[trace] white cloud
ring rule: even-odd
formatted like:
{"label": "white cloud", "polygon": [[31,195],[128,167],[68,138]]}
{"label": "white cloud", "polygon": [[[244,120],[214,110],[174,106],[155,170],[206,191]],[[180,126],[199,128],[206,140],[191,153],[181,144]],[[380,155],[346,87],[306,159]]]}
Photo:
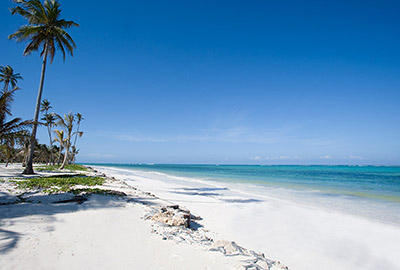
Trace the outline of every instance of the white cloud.
{"label": "white cloud", "polygon": [[348,158],[351,159],[362,160],[365,158],[361,156],[350,155]]}
{"label": "white cloud", "polygon": [[324,155],[326,156],[320,156],[320,159],[332,159],[332,156],[328,155]]}
{"label": "white cloud", "polygon": [[256,156],[250,157],[251,160],[259,161],[264,160],[297,160],[301,159],[300,157],[296,156],[290,156],[282,155],[280,156],[268,156],[264,157]]}
{"label": "white cloud", "polygon": [[149,136],[129,133],[120,134],[112,133],[110,136],[118,140],[134,142],[193,142],[197,141],[202,142],[206,142],[249,143],[270,144],[278,142],[282,139],[282,134],[278,131],[270,131],[258,134],[245,127],[239,126],[226,129],[219,129],[215,128],[206,130],[201,130],[196,134],[182,134],[160,137]]}

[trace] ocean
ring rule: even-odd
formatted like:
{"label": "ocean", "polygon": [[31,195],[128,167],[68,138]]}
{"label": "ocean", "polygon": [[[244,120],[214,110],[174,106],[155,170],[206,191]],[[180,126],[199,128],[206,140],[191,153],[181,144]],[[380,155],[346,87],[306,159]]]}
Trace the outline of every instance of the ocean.
{"label": "ocean", "polygon": [[253,192],[255,195],[267,193],[276,196],[283,196],[287,199],[334,209],[387,222],[400,224],[400,167],[372,166],[325,166],[315,165],[311,166],[291,165],[189,165],[164,164],[96,164],[96,165],[143,171],[164,173],[173,176],[183,177],[210,182],[220,182]]}

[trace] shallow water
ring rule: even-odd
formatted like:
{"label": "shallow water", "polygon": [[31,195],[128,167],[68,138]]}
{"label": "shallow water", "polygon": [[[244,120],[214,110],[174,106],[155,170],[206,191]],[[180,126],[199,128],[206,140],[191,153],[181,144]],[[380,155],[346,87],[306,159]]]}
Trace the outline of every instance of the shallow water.
{"label": "shallow water", "polygon": [[296,166],[264,166],[162,165],[101,165],[100,170],[132,185],[152,193],[172,203],[182,205],[203,218],[201,222],[206,228],[218,233],[220,238],[233,240],[247,248],[265,253],[268,258],[281,261],[292,269],[302,270],[393,269],[400,269],[400,264],[397,260],[400,240],[400,204],[389,196],[398,197],[398,168],[394,167]]}
{"label": "shallow water", "polygon": [[160,172],[182,177],[188,177],[205,181],[223,182],[260,195],[267,193],[271,195],[284,197],[288,200],[294,200],[309,204],[316,204],[321,207],[325,207],[386,222],[400,224],[400,167],[370,166],[290,166],[282,165],[270,166],[248,165],[162,165],[133,164],[129,165],[123,164],[98,164],[98,165],[151,172]]}

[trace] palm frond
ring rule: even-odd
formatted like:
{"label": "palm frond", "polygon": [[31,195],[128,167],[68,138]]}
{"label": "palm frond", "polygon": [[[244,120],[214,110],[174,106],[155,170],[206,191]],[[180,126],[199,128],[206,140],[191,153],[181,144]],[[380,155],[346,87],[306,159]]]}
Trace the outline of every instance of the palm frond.
{"label": "palm frond", "polygon": [[18,42],[22,42],[27,40],[31,40],[23,52],[24,56],[32,54],[30,52],[41,50],[40,54],[42,57],[46,51],[52,63],[57,49],[58,49],[62,52],[64,62],[66,52],[73,56],[73,51],[76,45],[70,35],[64,30],[74,26],[79,27],[79,24],[72,21],[68,21],[59,18],[61,13],[60,5],[57,0],[45,0],[43,4],[40,0],[15,0],[13,1],[19,5],[11,9],[11,14],[19,14],[28,20],[29,25],[22,26],[14,33],[7,38],[14,39]]}

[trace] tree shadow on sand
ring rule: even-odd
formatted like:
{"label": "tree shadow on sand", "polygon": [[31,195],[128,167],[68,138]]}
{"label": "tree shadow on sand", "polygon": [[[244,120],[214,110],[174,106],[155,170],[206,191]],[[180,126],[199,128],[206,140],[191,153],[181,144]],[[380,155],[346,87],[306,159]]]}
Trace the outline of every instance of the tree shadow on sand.
{"label": "tree shadow on sand", "polygon": [[19,233],[7,230],[4,230],[0,228],[0,254],[3,254],[16,247],[19,240],[20,240],[21,236],[21,234]]}
{"label": "tree shadow on sand", "polygon": [[[29,231],[22,234],[12,229],[15,224],[25,222],[31,224],[35,229],[42,224],[44,220],[52,224],[57,222],[56,214],[76,212],[80,211],[122,207],[126,202],[117,196],[107,195],[100,195],[94,194],[90,195],[90,200],[84,202],[74,201],[63,203],[58,203],[60,198],[59,194],[53,195],[35,196],[36,203],[19,202],[12,204],[0,205],[0,255],[8,252],[17,247],[18,243],[21,239],[21,237],[29,237],[30,233]],[[52,230],[52,225],[43,230],[47,231]],[[18,219],[22,217],[29,217],[29,219]]]}

